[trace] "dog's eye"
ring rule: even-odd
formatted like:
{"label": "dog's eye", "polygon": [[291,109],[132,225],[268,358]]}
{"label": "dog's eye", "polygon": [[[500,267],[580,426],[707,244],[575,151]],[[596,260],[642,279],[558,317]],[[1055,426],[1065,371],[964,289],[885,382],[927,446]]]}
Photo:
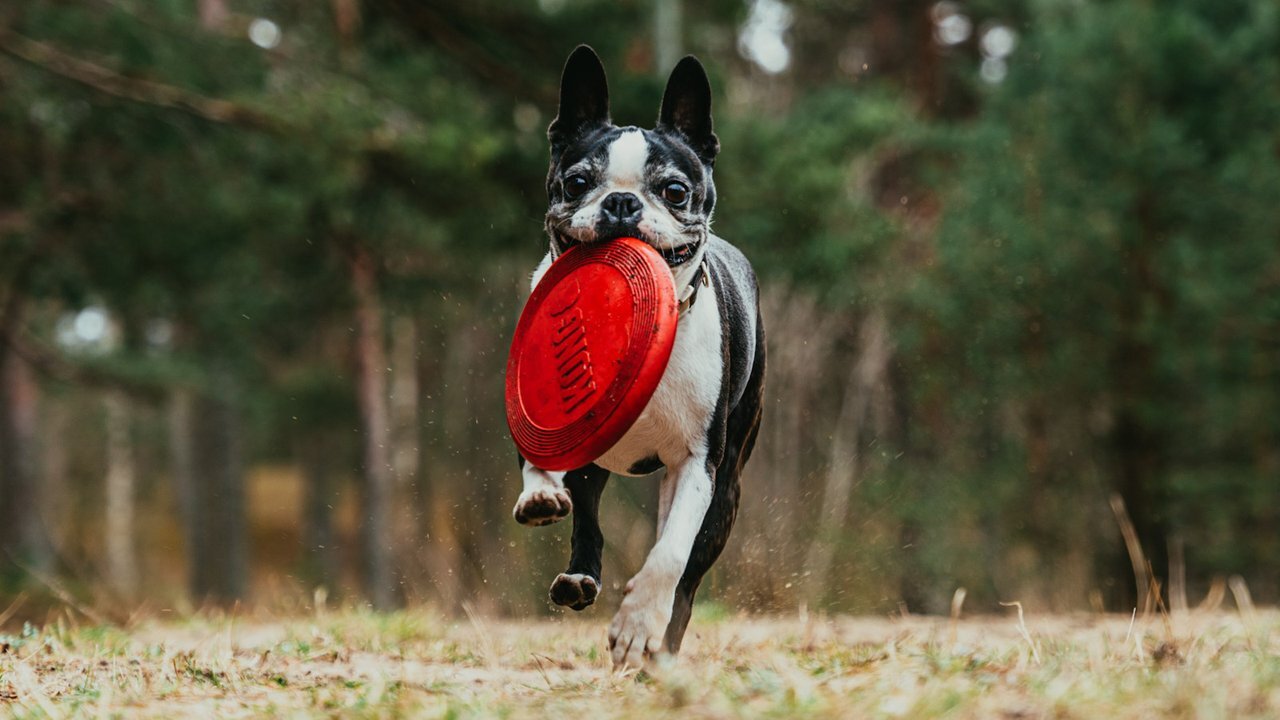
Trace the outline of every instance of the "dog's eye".
{"label": "dog's eye", "polygon": [[576,199],[584,194],[591,185],[585,176],[578,174],[570,176],[564,180],[563,185],[566,196],[570,199]]}
{"label": "dog's eye", "polygon": [[666,202],[675,207],[682,207],[688,202],[689,188],[681,182],[673,181],[664,186],[662,190],[662,197]]}

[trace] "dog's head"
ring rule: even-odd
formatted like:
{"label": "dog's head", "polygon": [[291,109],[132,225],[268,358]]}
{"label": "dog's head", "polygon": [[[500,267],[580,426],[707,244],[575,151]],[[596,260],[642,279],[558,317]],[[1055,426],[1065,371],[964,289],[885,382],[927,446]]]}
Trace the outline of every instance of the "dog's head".
{"label": "dog's head", "polygon": [[615,126],[610,120],[606,74],[595,51],[580,45],[569,57],[562,76],[558,114],[547,130],[552,152],[547,184],[549,204],[545,224],[556,254],[574,245],[629,236],[641,239],[660,251],[672,269],[701,258],[716,197],[711,171],[720,146],[712,125],[710,84],[702,65],[691,55],[680,61],[672,72],[663,97],[657,124],[653,130]]}

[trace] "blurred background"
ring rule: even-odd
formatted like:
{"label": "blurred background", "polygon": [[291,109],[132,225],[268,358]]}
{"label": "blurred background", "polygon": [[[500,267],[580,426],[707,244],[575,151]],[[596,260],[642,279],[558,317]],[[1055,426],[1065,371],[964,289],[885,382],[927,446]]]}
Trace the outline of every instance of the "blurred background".
{"label": "blurred background", "polygon": [[[760,272],[770,351],[766,411],[735,534],[701,598],[748,611],[946,612],[959,586],[979,613],[1011,599],[1039,611],[1220,603],[1227,585],[1266,603],[1280,598],[1280,7],[1272,0],[648,0],[273,0],[6,0],[0,8],[0,605],[43,598],[121,612],[231,605],[303,609],[317,600],[525,615],[551,613],[545,589],[567,561],[569,523],[530,531],[510,519],[520,482],[502,411],[503,369],[511,330],[542,252],[547,139],[563,58],[581,41],[596,47],[609,69],[615,122],[652,126],[666,74],[683,53],[696,52],[712,74],[719,137],[717,232],[742,247]],[[606,495],[605,604],[639,566],[653,536],[656,482],[614,478]]]}

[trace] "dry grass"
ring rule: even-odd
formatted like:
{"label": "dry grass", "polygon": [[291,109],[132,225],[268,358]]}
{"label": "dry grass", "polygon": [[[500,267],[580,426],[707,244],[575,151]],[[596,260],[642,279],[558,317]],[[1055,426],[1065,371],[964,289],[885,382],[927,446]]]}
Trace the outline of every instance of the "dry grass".
{"label": "dry grass", "polygon": [[387,615],[347,612],[287,620],[198,618],[179,621],[146,620],[129,630],[59,624],[0,638],[0,710],[19,717],[80,716],[221,717],[330,715],[384,717],[822,717],[1081,718],[1278,717],[1280,711],[1280,612],[1259,610],[1247,618],[1225,614],[1188,614],[1145,621],[1114,617],[1046,617],[1028,611],[1022,628],[1016,616],[958,621],[928,618],[878,619],[845,618],[805,622],[701,614],[696,619],[681,660],[642,677],[611,674],[603,647],[605,614],[597,611],[582,619],[516,623],[475,619],[447,620],[424,612]]}

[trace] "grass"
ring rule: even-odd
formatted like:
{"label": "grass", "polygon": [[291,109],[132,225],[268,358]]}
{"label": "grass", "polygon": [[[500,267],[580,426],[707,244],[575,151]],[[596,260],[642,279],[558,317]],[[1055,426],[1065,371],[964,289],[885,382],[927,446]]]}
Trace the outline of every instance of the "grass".
{"label": "grass", "polygon": [[944,618],[841,618],[807,621],[735,616],[718,610],[696,616],[681,659],[640,675],[611,673],[604,645],[605,613],[530,623],[474,619],[449,620],[423,611],[383,615],[348,610],[302,618],[191,618],[179,621],[145,620],[130,628],[78,627],[67,621],[0,636],[0,712],[18,717],[233,717],[282,716],[491,718],[556,716],[606,718],[866,717],[871,718],[1272,718],[1280,716],[1280,611],[1263,611],[1243,617],[1220,613],[1148,618],[1026,615],[1024,632],[1015,615],[952,622]]}

